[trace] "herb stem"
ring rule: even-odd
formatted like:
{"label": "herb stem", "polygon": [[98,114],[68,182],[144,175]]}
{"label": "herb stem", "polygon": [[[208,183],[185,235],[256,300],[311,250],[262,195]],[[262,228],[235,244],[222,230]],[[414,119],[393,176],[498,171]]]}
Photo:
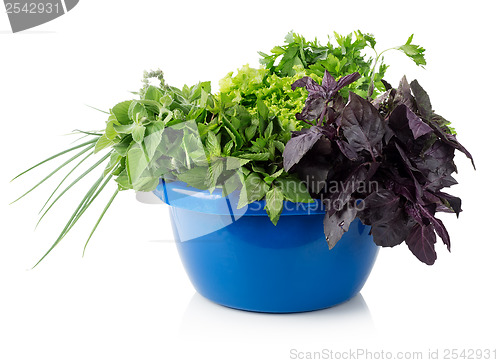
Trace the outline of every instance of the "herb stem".
{"label": "herb stem", "polygon": [[375,72],[376,66],[381,56],[386,52],[390,50],[397,49],[397,47],[393,47],[385,50],[380,53],[379,53],[373,48],[371,49],[373,49],[375,53],[375,57],[372,69],[371,70],[371,76],[369,88],[367,97],[370,99],[373,93],[374,89],[374,84]]}
{"label": "herb stem", "polygon": [[326,115],[327,107],[329,101],[325,102],[325,105],[319,119],[318,120],[317,126],[321,126],[323,122],[325,115]]}

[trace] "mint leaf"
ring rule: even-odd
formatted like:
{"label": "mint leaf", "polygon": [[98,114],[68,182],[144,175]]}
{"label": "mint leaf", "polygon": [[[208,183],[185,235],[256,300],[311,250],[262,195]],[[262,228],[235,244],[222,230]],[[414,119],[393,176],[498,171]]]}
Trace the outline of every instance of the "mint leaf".
{"label": "mint leaf", "polygon": [[273,124],[274,123],[270,122],[267,127],[264,134],[264,138],[267,140],[269,140],[273,134]]}
{"label": "mint leaf", "polygon": [[234,140],[233,142],[232,140],[225,144],[224,146],[222,154],[225,156],[227,156],[231,154],[231,150],[233,149],[234,145]]}
{"label": "mint leaf", "polygon": [[296,203],[311,203],[315,201],[312,199],[308,191],[306,184],[294,177],[289,176],[287,177],[280,177],[274,182],[279,186],[283,193],[286,200]]}
{"label": "mint leaf", "polygon": [[280,169],[274,173],[270,175],[265,177],[264,180],[267,184],[270,184],[275,181],[275,179],[279,177],[284,171],[283,169]]}
{"label": "mint leaf", "polygon": [[146,100],[150,100],[155,101],[159,103],[163,96],[164,95],[162,91],[156,87],[151,85],[147,88],[147,89],[144,95],[144,99]]}
{"label": "mint leaf", "polygon": [[151,112],[155,114],[159,114],[160,113],[162,109],[162,105],[158,102],[153,100],[137,100],[136,102],[144,106],[146,106],[146,109],[151,111]]}
{"label": "mint leaf", "polygon": [[265,208],[270,219],[273,224],[276,226],[283,209],[283,201],[284,195],[279,187],[274,187],[266,193],[266,204]]}
{"label": "mint leaf", "polygon": [[141,122],[143,118],[147,118],[148,115],[146,110],[145,107],[138,102],[133,100],[130,104],[128,111],[128,115],[129,119],[137,123],[141,123]]}
{"label": "mint leaf", "polygon": [[256,133],[258,126],[256,125],[252,125],[245,129],[245,136],[247,141],[249,141],[253,139]]}
{"label": "mint leaf", "polygon": [[238,189],[241,189],[242,185],[241,181],[243,176],[242,176],[241,172],[237,171],[232,171],[229,173],[232,173],[229,177],[225,176],[225,180],[222,184],[222,192],[223,196],[226,196]]}
{"label": "mint leaf", "polygon": [[250,173],[246,178],[243,187],[241,191],[239,200],[237,208],[239,209],[242,208],[248,204],[263,198],[269,190],[269,186],[263,181],[257,173]]}
{"label": "mint leaf", "polygon": [[270,159],[271,155],[269,152],[265,152],[267,153],[250,153],[242,154],[238,156],[239,158],[251,160],[256,161],[265,161]]}
{"label": "mint leaf", "polygon": [[148,165],[147,159],[145,153],[144,155],[143,149],[138,146],[140,145],[134,145],[127,153],[126,167],[129,180],[129,183],[133,186],[138,182],[143,173],[146,169]]}
{"label": "mint leaf", "polygon": [[111,111],[112,115],[114,115],[116,119],[119,123],[123,125],[128,124],[132,122],[128,115],[128,111],[131,103],[133,102],[131,101],[126,101],[119,103],[112,108]]}
{"label": "mint leaf", "polygon": [[206,107],[210,96],[208,92],[203,89],[201,89],[200,104],[201,107]]}
{"label": "mint leaf", "polygon": [[113,124],[113,128],[115,129],[116,133],[121,134],[131,134],[135,126],[136,125],[132,123],[130,124],[125,125],[117,124]]}
{"label": "mint leaf", "polygon": [[232,118],[230,122],[224,115],[223,120],[224,128],[231,138],[235,144],[235,149],[238,150],[242,147],[243,143],[243,139],[239,133],[237,129],[232,123],[233,122],[239,122],[237,118]]}
{"label": "mint leaf", "polygon": [[146,126],[144,137],[144,142],[146,149],[147,154],[150,159],[152,159],[156,151],[161,142],[163,134],[164,128],[163,122],[158,121]]}
{"label": "mint leaf", "polygon": [[265,104],[262,99],[258,99],[257,102],[257,108],[259,116],[261,119],[266,120],[269,118],[269,110]]}
{"label": "mint leaf", "polygon": [[113,145],[113,147],[117,153],[118,152],[121,156],[125,157],[130,146],[133,141],[131,135],[127,135],[117,144]]}
{"label": "mint leaf", "polygon": [[143,141],[146,128],[145,127],[145,126],[134,124],[134,126],[132,130],[132,137],[135,142],[139,144]]}
{"label": "mint leaf", "polygon": [[240,134],[233,128],[226,126],[224,126],[224,128],[234,143],[235,144],[235,148],[236,150],[240,149],[243,143],[243,140]]}
{"label": "mint leaf", "polygon": [[276,140],[274,142],[273,140],[274,147],[279,150],[280,153],[283,153],[285,148],[285,144],[283,142]]}
{"label": "mint leaf", "polygon": [[208,131],[207,136],[207,138],[205,144],[207,150],[210,155],[217,156],[221,156],[221,146],[217,137],[212,131]]}
{"label": "mint leaf", "polygon": [[118,176],[115,180],[118,185],[120,190],[126,190],[133,189],[133,186],[130,184],[128,175],[127,170],[123,170]]}
{"label": "mint leaf", "polygon": [[206,176],[207,180],[206,184],[207,184],[209,188],[214,188],[217,186],[217,182],[222,173],[224,169],[223,159],[217,159],[211,163],[208,169],[208,172]]}
{"label": "mint leaf", "polygon": [[136,181],[133,185],[133,189],[137,191],[149,192],[155,190],[159,182],[159,177],[157,176],[145,175],[147,176],[143,176],[137,180]]}
{"label": "mint leaf", "polygon": [[185,153],[186,158],[193,161],[196,165],[201,166],[206,166],[208,162],[207,155],[199,137],[195,136],[194,132],[187,131],[183,138],[181,145]]}
{"label": "mint leaf", "polygon": [[241,167],[251,161],[249,160],[236,157],[227,157],[226,160],[226,170],[235,170],[241,168]]}
{"label": "mint leaf", "polygon": [[111,115],[108,120],[106,124],[105,133],[105,135],[108,139],[113,140],[117,135],[118,137],[118,132],[116,131],[115,126],[118,126],[119,124],[114,115]]}
{"label": "mint leaf", "polygon": [[208,167],[195,167],[195,168],[188,170],[185,172],[177,175],[178,179],[195,188],[202,190],[208,189],[208,186],[206,182],[207,178],[208,171]]}

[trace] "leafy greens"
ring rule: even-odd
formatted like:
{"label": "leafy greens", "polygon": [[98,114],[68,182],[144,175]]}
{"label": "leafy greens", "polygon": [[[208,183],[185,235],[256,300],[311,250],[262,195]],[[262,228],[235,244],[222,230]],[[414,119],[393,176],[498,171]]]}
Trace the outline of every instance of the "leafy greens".
{"label": "leafy greens", "polygon": [[[69,164],[79,161],[62,179],[42,208],[42,218],[63,195],[105,161],[102,172],[83,198],[54,243],[38,263],[61,241],[113,178],[117,186],[92,230],[85,247],[118,193],[123,190],[150,191],[156,188],[161,177],[167,181],[180,180],[196,188],[211,191],[220,187],[225,195],[239,190],[238,209],[254,201],[265,199],[265,207],[272,223],[277,224],[285,201],[309,203],[313,197],[326,196],[329,201],[341,201],[338,212],[329,206],[324,230],[331,246],[337,241],[355,216],[349,206],[360,193],[356,190],[325,194],[326,187],[334,180],[346,179],[359,186],[361,180],[385,181],[384,190],[364,196],[365,212],[356,214],[371,226],[376,242],[381,245],[393,245],[405,239],[414,253],[427,262],[431,262],[434,231],[449,244],[449,238],[441,222],[433,216],[436,211],[453,209],[458,215],[460,200],[441,191],[441,187],[453,184],[453,151],[457,149],[470,155],[457,141],[448,121],[433,112],[427,95],[417,83],[405,84],[394,90],[382,79],[388,66],[383,63],[382,53],[376,53],[374,36],[358,31],[344,36],[334,33],[336,45],[329,41],[324,45],[291,32],[286,36],[284,45],[274,47],[269,54],[260,52],[262,68],[252,68],[245,64],[235,75],[232,71],[220,81],[220,91],[212,94],[210,82],[201,82],[191,87],[176,88],[166,83],[162,71],[145,72],[142,88],[136,93],[137,99],[123,101],[112,107],[104,129],[96,132],[79,132],[92,139],[53,156],[23,172],[19,176],[53,159],[73,151],[79,151],[18,199],[23,197]],[[404,45],[393,48],[402,51],[418,65],[425,65],[424,49],[412,43],[411,36]],[[84,161],[104,149],[108,153],[78,176],[61,192],[56,192]],[[374,58],[363,55],[366,50],[374,52]],[[404,226],[395,231],[388,226]],[[310,183],[309,177],[317,181],[316,186]],[[150,80],[157,78],[156,87]]]}
{"label": "leafy greens", "polygon": [[336,81],[326,70],[321,86],[307,76],[297,81],[291,87],[304,87],[310,92],[302,112],[296,117],[315,122],[315,126],[295,133],[285,147],[284,164],[286,172],[296,172],[307,185],[313,197],[321,198],[327,209],[324,221],[324,230],[329,245],[332,249],[355,218],[359,217],[364,224],[371,226],[371,233],[377,246],[392,247],[405,241],[409,248],[418,259],[427,264],[433,264],[437,258],[435,250],[436,233],[450,250],[450,238],[442,221],[434,216],[439,211],[461,213],[461,200],[444,192],[441,189],[457,183],[452,174],[457,171],[453,161],[455,149],[461,151],[473,162],[472,156],[459,142],[448,126],[449,122],[433,111],[428,95],[416,80],[409,83],[404,76],[397,89],[391,88],[371,102],[350,91],[347,102],[339,95],[339,89],[359,79],[360,75],[355,72]]}

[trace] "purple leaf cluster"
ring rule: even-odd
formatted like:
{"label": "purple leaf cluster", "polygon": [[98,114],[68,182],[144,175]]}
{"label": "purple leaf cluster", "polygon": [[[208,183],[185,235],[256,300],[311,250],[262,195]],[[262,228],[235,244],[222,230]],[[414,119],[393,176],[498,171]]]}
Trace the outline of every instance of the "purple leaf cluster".
{"label": "purple leaf cluster", "polygon": [[324,230],[329,245],[332,249],[357,216],[365,224],[370,226],[374,241],[379,246],[392,247],[405,242],[414,255],[421,261],[430,265],[436,261],[436,233],[450,250],[450,238],[442,221],[435,216],[436,212],[453,212],[458,216],[461,210],[461,200],[441,190],[457,183],[452,174],[457,171],[453,161],[455,150],[461,151],[473,162],[471,154],[461,145],[448,126],[449,122],[434,112],[428,95],[416,80],[408,84],[404,76],[396,90],[387,84],[388,90],[372,102],[351,92],[346,102],[337,91],[361,77],[357,72],[336,80],[326,71],[321,85],[307,76],[293,83],[292,88],[304,87],[310,92],[302,112],[297,114],[297,118],[311,124],[310,128],[294,132],[284,151],[284,167],[286,171],[295,172],[306,184],[313,197],[322,199],[327,211],[324,221]]}

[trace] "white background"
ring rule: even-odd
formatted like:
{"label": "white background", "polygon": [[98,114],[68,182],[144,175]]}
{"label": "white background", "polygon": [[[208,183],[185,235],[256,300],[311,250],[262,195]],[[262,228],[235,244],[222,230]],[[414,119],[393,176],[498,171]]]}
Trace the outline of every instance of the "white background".
{"label": "white background", "polygon": [[[232,362],[289,362],[291,348],[299,351],[369,349],[374,352],[422,351],[452,349],[496,349],[500,357],[498,278],[499,274],[498,189],[499,79],[498,13],[494,1],[341,1],[186,1],[108,1],[84,0],[62,18],[22,33],[12,35],[6,14],[0,14],[1,222],[0,263],[0,362],[184,362],[207,361]],[[285,315],[257,314],[233,310],[212,304],[195,293],[176,254],[165,206],[138,203],[133,192],[121,193],[101,224],[82,259],[81,254],[87,235],[105,202],[92,208],[86,217],[36,270],[29,269],[52,243],[79,200],[83,188],[65,199],[47,215],[46,220],[34,231],[38,213],[56,180],[15,204],[7,205],[51,170],[42,168],[10,184],[9,180],[20,171],[69,145],[75,137],[62,135],[76,129],[101,129],[107,117],[85,105],[108,109],[139,88],[143,70],[162,68],[173,86],[205,80],[214,82],[245,63],[258,67],[258,50],[267,51],[282,41],[289,29],[324,41],[335,30],[343,34],[358,29],[375,34],[380,50],[403,43],[412,32],[415,42],[427,48],[428,67],[420,69],[399,52],[387,53],[388,80],[395,85],[403,74],[418,79],[430,95],[436,111],[453,121],[460,140],[476,158],[477,172],[461,153],[457,158],[459,184],[450,191],[463,199],[463,212],[458,220],[450,215],[443,216],[453,241],[451,255],[439,241],[437,262],[432,268],[418,262],[404,245],[391,249],[383,249],[362,294],[346,304],[319,312]]]}

